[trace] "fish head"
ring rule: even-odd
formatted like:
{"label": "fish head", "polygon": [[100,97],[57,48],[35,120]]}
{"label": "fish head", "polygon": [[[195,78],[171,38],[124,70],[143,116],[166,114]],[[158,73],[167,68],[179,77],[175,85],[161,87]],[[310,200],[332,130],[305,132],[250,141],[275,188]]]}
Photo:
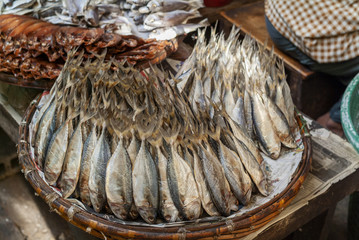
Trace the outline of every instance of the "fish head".
{"label": "fish head", "polygon": [[173,27],[169,28],[161,29],[156,29],[152,31],[149,35],[149,38],[154,38],[158,40],[166,40],[175,38],[177,35],[177,33]]}
{"label": "fish head", "polygon": [[156,220],[157,214],[156,208],[150,207],[140,206],[142,207],[138,207],[137,209],[140,215],[146,222],[150,224],[154,224]]}
{"label": "fish head", "polygon": [[170,205],[164,205],[164,207],[166,210],[162,212],[163,214],[163,216],[167,223],[168,222],[174,222],[178,220],[179,220],[179,214],[177,208],[173,205],[168,206]]}
{"label": "fish head", "polygon": [[192,220],[197,219],[199,218],[202,212],[201,201],[199,199],[195,199],[186,206],[187,212],[186,216],[188,220]]}
{"label": "fish head", "polygon": [[144,21],[144,25],[156,27],[164,26],[163,21],[162,22],[160,15],[159,17],[159,13],[155,14],[151,14],[146,17]]}
{"label": "fish head", "polygon": [[138,217],[138,212],[136,208],[137,207],[133,207],[135,205],[133,205],[131,209],[129,212],[129,215],[131,219],[137,219]]}
{"label": "fish head", "polygon": [[151,12],[155,11],[156,9],[161,7],[161,2],[157,0],[154,0],[150,1],[147,5],[147,7],[150,11]]}
{"label": "fish head", "polygon": [[239,209],[239,201],[234,197],[233,193],[231,193],[225,196],[225,198],[227,203],[226,214],[228,216],[230,215],[231,211],[238,211]]}
{"label": "fish head", "polygon": [[267,196],[269,195],[268,186],[268,181],[267,183],[266,179],[263,179],[259,184],[258,188],[259,190],[262,195]]}
{"label": "fish head", "polygon": [[126,220],[128,218],[128,214],[130,210],[131,206],[132,205],[126,204],[116,204],[112,203],[111,205],[111,209],[114,214],[119,218],[123,220]]}
{"label": "fish head", "polygon": [[99,201],[91,201],[92,203],[93,209],[94,207],[95,212],[100,212],[103,206]]}

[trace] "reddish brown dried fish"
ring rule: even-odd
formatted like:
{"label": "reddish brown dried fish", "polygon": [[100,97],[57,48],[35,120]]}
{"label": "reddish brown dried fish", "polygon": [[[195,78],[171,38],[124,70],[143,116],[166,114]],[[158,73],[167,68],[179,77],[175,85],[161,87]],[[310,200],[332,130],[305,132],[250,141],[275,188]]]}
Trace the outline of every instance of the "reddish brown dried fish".
{"label": "reddish brown dried fish", "polygon": [[16,76],[26,79],[55,79],[60,72],[69,51],[74,48],[83,49],[85,59],[90,58],[107,48],[107,61],[111,58],[121,61],[125,60],[136,66],[141,66],[161,61],[173,52],[177,50],[177,40],[163,41],[158,41],[151,39],[142,39],[133,35],[125,36],[105,32],[105,30],[100,28],[85,28],[55,25],[29,16],[11,15],[0,15],[0,71],[13,73]]}

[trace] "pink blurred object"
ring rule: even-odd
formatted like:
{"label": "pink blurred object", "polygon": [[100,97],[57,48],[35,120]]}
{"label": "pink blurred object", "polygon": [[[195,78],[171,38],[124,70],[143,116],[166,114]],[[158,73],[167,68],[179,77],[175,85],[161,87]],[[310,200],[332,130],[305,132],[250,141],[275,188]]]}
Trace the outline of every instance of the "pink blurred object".
{"label": "pink blurred object", "polygon": [[206,7],[220,7],[230,3],[233,0],[204,0],[204,3]]}

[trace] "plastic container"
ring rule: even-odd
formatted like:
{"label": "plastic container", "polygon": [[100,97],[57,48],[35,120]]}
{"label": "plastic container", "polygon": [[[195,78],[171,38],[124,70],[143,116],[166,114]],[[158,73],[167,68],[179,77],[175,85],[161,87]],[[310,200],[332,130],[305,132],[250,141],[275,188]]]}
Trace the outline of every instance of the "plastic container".
{"label": "plastic container", "polygon": [[341,105],[341,120],[344,132],[348,140],[354,147],[359,154],[359,74],[357,74],[348,86],[344,93]]}
{"label": "plastic container", "polygon": [[233,0],[204,0],[204,3],[206,7],[220,7],[228,4]]}

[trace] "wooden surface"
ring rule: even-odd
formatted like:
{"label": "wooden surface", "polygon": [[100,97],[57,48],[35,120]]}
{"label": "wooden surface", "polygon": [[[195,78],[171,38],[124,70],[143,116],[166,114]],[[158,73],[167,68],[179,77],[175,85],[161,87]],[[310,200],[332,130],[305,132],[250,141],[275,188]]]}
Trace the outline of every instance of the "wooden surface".
{"label": "wooden surface", "polygon": [[7,134],[10,137],[13,142],[17,142],[19,134],[18,135],[18,130],[22,117],[10,104],[3,95],[0,94],[0,126]]}
{"label": "wooden surface", "polygon": [[297,72],[301,74],[304,79],[314,73],[294,59],[290,57],[284,53],[274,46],[267,31],[265,22],[264,13],[264,4],[263,0],[258,2],[248,4],[241,7],[227,10],[221,12],[221,15],[229,21],[239,27],[240,27],[243,32],[250,35],[254,38],[260,43],[264,45],[266,43],[269,50],[273,47],[275,54],[282,58],[288,67]]}
{"label": "wooden surface", "polygon": [[43,79],[33,80],[22,80],[9,73],[0,72],[0,82],[23,87],[37,89],[50,89],[54,82],[54,80]]}
{"label": "wooden surface", "polygon": [[209,22],[213,23],[214,22],[222,18],[221,12],[239,8],[246,4],[261,1],[259,0],[233,0],[232,2],[227,5],[220,7],[207,8],[203,8],[199,10],[202,16],[203,16],[209,19]]}
{"label": "wooden surface", "polygon": [[[332,185],[325,193],[308,202],[308,204],[301,206],[298,210],[294,212],[284,219],[276,223],[269,228],[261,232],[255,239],[257,240],[282,239],[292,233],[296,233],[300,227],[307,225],[306,227],[313,225],[316,217],[327,211],[331,211],[333,207],[341,200],[355,191],[359,191],[359,171],[357,168],[356,171],[345,178]],[[315,240],[320,239],[315,236],[321,236],[323,230],[324,235],[327,234],[327,229],[323,229],[319,228],[311,231],[312,238],[301,238],[308,240]],[[321,227],[327,228],[329,225],[324,225]],[[337,142],[336,146],[340,145]],[[328,216],[324,215],[325,219]],[[333,147],[335,144],[333,142]],[[315,233],[318,231],[320,233]]]}

